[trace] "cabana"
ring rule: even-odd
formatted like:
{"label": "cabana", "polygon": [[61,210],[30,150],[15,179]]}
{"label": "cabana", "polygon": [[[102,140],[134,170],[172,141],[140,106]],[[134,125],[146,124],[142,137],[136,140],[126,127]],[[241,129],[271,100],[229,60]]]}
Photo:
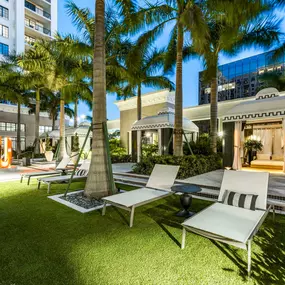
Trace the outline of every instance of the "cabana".
{"label": "cabana", "polygon": [[[134,159],[141,157],[141,143],[142,141],[147,144],[158,144],[158,152],[160,155],[172,153],[172,140],[174,125],[174,117],[175,119],[174,111],[170,108],[165,108],[156,115],[154,116],[149,116],[145,117],[140,120],[135,122],[131,128],[132,132],[132,153]],[[199,128],[190,120],[186,118],[183,118],[183,129],[184,133],[188,140],[196,140],[199,130]]]}
{"label": "cabana", "polygon": [[256,100],[243,102],[233,108],[226,113],[223,118],[224,130],[224,166],[239,170],[241,169],[244,157],[243,144],[248,139],[253,139],[260,140],[263,145],[263,150],[256,153],[256,159],[250,162],[252,167],[282,169],[285,173],[285,154],[284,150],[285,140],[285,96],[281,96],[276,88],[266,88],[257,93]]}

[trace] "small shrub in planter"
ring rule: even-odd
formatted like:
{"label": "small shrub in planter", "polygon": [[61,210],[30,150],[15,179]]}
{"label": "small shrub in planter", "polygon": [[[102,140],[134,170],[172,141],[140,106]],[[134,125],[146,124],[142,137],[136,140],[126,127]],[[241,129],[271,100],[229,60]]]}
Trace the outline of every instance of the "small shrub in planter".
{"label": "small shrub in planter", "polygon": [[216,170],[222,168],[222,156],[218,154],[208,155],[209,156],[200,155],[176,156],[167,155],[165,156],[155,156],[144,158],[138,163],[134,166],[133,171],[138,174],[150,175],[155,164],[178,165],[180,165],[179,173],[177,178],[182,179],[188,178],[194,176]]}

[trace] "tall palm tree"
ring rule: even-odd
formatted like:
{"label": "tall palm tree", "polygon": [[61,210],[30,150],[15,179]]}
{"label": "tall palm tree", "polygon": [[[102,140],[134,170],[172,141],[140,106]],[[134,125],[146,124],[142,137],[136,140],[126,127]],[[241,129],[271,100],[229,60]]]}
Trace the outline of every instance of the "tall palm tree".
{"label": "tall palm tree", "polygon": [[111,194],[111,183],[108,173],[113,169],[108,169],[107,156],[106,140],[102,126],[107,123],[106,112],[106,73],[105,50],[105,0],[96,0],[95,7],[95,22],[94,27],[95,33],[93,69],[93,119],[92,124],[93,128],[92,151],[92,155],[90,168],[84,192],[87,197],[100,198],[109,194]]}
{"label": "tall palm tree", "polygon": [[183,141],[182,137],[183,131],[182,121],[183,98],[182,75],[183,50],[189,45],[187,39],[190,33],[185,33],[185,29],[186,27],[191,30],[191,35],[194,40],[200,42],[200,38],[205,39],[204,33],[206,32],[202,10],[199,1],[190,0],[167,0],[163,2],[154,4],[147,3],[147,7],[141,8],[138,9],[134,3],[128,2],[127,6],[122,2],[123,7],[131,7],[132,13],[127,12],[128,9],[122,9],[126,12],[125,19],[125,25],[131,33],[136,33],[141,30],[150,28],[139,37],[138,43],[142,48],[152,42],[156,41],[163,31],[172,23],[172,29],[170,33],[170,39],[167,47],[168,55],[167,64],[170,58],[173,63],[173,56],[176,63],[176,75],[175,110],[174,143],[174,155],[183,156]]}
{"label": "tall palm tree", "polygon": [[123,64],[121,66],[122,74],[124,79],[122,91],[123,91],[123,94],[137,95],[137,120],[140,120],[142,115],[142,105],[141,101],[142,89],[143,86],[147,87],[160,88],[167,88],[170,90],[174,90],[174,85],[161,71],[164,65],[165,51],[154,48],[148,47],[141,50],[138,45],[134,45],[132,49],[126,57]]}
{"label": "tall palm tree", "polygon": [[[201,36],[199,37],[200,41],[194,41],[194,50],[203,57],[205,63],[206,69],[204,73],[204,80],[210,83],[211,89],[211,121],[210,125],[211,147],[213,152],[217,152],[217,122],[218,106],[217,101],[218,79],[217,73],[218,69],[219,54],[224,53],[230,55],[234,55],[244,48],[255,45],[259,47],[268,47],[279,41],[279,21],[274,17],[267,16],[273,7],[269,4],[257,1],[240,0],[237,6],[235,2],[224,0],[212,0],[207,2],[207,6],[203,8],[205,20],[207,24],[207,31],[205,39],[201,41]],[[197,35],[193,34],[194,39]]]}
{"label": "tall palm tree", "polygon": [[56,92],[60,91],[61,98],[60,103],[60,151],[59,156],[63,158],[66,154],[65,137],[65,102],[72,101],[72,93],[77,92],[84,91],[86,87],[84,82],[81,81],[84,72],[82,59],[73,55],[70,51],[67,45],[60,44],[64,41],[58,36],[56,40],[52,41],[46,41],[42,40],[35,43],[34,48],[29,50],[25,55],[25,65],[28,70],[33,70],[44,74],[48,87],[52,92]]}

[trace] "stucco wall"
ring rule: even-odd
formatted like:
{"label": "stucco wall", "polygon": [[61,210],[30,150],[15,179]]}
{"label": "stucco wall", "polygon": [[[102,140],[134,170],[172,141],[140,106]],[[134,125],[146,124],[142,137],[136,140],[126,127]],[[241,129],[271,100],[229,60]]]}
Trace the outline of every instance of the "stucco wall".
{"label": "stucco wall", "polygon": [[[133,124],[137,119],[137,110],[135,109],[131,109],[129,110],[121,111],[120,114],[120,137],[122,144],[125,148],[128,148],[128,132],[130,131]],[[174,108],[174,105],[169,103],[162,103],[153,105],[149,106],[146,106],[142,108],[142,117],[157,115],[159,111],[163,110],[162,109],[167,107]]]}

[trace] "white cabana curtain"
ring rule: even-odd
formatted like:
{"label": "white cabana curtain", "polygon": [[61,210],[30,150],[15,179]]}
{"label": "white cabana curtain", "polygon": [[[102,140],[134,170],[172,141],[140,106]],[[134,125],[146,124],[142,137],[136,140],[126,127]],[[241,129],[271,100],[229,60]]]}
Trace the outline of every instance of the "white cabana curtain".
{"label": "white cabana curtain", "polygon": [[272,129],[255,129],[253,132],[254,137],[258,140],[260,140],[263,145],[263,150],[257,153],[266,154],[272,154],[273,141],[272,140]]}
{"label": "white cabana curtain", "polygon": [[240,170],[242,166],[241,159],[241,137],[242,123],[240,122],[235,122],[234,140],[234,159],[232,167],[235,170]]}
{"label": "white cabana curtain", "polygon": [[283,153],[283,133],[281,128],[278,128],[273,130],[273,154],[276,155],[282,155]]}

